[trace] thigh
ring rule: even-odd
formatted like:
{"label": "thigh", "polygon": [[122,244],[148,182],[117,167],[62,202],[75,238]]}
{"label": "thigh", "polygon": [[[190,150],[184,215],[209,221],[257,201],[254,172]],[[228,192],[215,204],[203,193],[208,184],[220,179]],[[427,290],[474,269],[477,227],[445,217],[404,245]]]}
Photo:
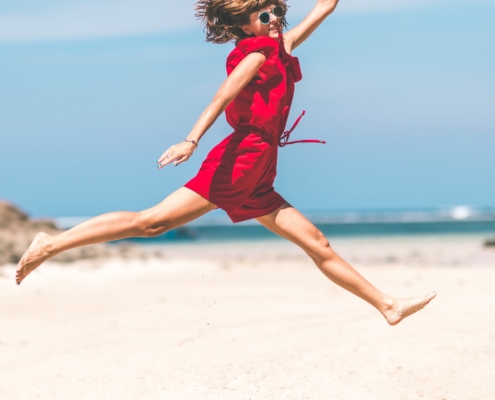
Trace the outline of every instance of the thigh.
{"label": "thigh", "polygon": [[181,187],[167,197],[159,204],[149,209],[140,212],[144,218],[152,221],[158,225],[166,227],[168,229],[173,229],[200,217],[217,207],[216,205],[195,192],[185,187]]}
{"label": "thigh", "polygon": [[312,259],[319,258],[326,252],[332,251],[328,241],[320,230],[300,212],[289,204],[286,203],[274,212],[255,219],[267,228],[280,236],[285,238],[301,247]]}

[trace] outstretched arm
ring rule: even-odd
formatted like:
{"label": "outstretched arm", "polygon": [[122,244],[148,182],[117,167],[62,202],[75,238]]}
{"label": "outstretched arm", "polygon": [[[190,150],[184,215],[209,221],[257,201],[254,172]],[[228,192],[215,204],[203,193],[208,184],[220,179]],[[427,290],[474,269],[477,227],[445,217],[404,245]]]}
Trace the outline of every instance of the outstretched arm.
{"label": "outstretched arm", "polygon": [[[211,103],[203,112],[190,133],[187,137],[188,140],[192,140],[199,142],[200,139],[213,124],[218,117],[235,98],[240,92],[257,74],[259,69],[266,60],[265,55],[255,52],[248,55],[241,61],[224,82],[216,94]],[[195,144],[188,142],[181,142],[165,151],[157,162],[159,169],[174,161],[176,165],[188,160],[196,148]]]}
{"label": "outstretched arm", "polygon": [[284,35],[286,49],[290,52],[297,47],[307,39],[325,19],[327,17],[333,12],[336,7],[339,0],[318,0],[316,5],[303,21]]}

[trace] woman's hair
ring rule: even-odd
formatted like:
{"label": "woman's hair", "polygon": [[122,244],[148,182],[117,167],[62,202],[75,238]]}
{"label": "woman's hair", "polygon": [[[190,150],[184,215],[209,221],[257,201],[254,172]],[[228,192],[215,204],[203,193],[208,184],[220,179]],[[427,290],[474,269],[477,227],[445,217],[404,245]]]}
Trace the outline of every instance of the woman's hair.
{"label": "woman's hair", "polygon": [[[237,43],[248,36],[241,27],[250,23],[250,14],[272,4],[282,6],[286,12],[287,8],[286,0],[199,0],[196,4],[196,17],[203,21],[206,34],[206,41],[217,43],[225,43],[231,41]],[[287,27],[287,22],[285,16],[280,19],[282,29]]]}

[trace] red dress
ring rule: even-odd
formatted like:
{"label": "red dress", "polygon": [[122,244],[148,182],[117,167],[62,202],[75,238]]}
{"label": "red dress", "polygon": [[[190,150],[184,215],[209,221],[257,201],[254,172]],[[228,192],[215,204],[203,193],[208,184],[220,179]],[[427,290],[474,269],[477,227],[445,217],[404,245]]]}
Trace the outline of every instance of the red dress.
{"label": "red dress", "polygon": [[[301,80],[302,76],[298,60],[287,53],[283,44],[283,38],[281,34],[278,40],[264,36],[246,38],[240,42],[227,58],[227,71],[229,75],[247,55],[253,52],[260,52],[266,56],[266,60],[259,70],[259,78],[253,78],[230,104],[225,111],[228,123],[234,128],[234,132],[228,136],[210,151],[196,176],[184,185],[224,210],[233,222],[238,222],[267,215],[276,210],[286,202],[274,189],[273,185],[276,174],[277,155],[278,147],[296,142],[288,142],[288,137],[299,121],[300,116],[290,131],[284,132],[294,92],[294,83]],[[325,143],[316,140],[297,141]]]}

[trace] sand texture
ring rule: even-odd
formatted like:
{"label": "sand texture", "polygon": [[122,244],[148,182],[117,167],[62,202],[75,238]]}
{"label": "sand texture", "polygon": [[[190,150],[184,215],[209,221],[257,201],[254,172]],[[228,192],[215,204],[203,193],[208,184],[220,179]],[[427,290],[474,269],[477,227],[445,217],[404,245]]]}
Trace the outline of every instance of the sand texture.
{"label": "sand texture", "polygon": [[[43,399],[230,399],[351,399],[364,400],[439,399],[495,399],[495,268],[490,264],[495,251],[483,250],[475,241],[375,241],[369,240],[336,242],[333,247],[342,255],[357,260],[356,268],[380,289],[393,295],[407,297],[437,290],[438,296],[426,309],[394,327],[389,327],[381,315],[369,305],[328,281],[297,247],[283,242],[218,245],[173,246],[165,249],[162,258],[87,260],[64,267],[60,262],[44,265],[18,287],[14,283],[14,266],[0,269],[0,400]],[[387,256],[409,254],[412,247],[424,258],[400,263]],[[458,263],[447,263],[449,249],[459,252]],[[436,254],[438,265],[423,262],[429,253]]]}

